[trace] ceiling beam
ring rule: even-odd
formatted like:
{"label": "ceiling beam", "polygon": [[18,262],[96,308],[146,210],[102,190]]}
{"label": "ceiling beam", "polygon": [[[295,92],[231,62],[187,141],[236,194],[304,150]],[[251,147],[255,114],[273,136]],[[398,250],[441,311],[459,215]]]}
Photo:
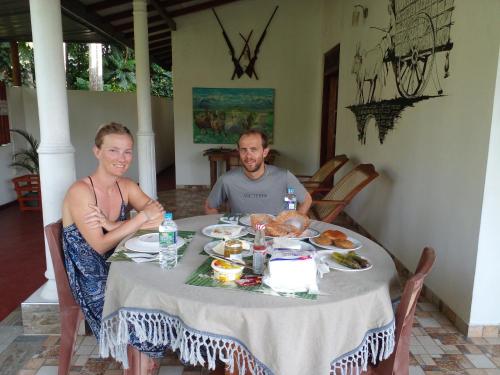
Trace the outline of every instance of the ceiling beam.
{"label": "ceiling beam", "polygon": [[157,0],[149,0],[149,1],[153,6],[159,14],[162,19],[167,22],[171,30],[176,30],[176,23],[164,9]]}
{"label": "ceiling beam", "polygon": [[153,43],[150,43],[149,46],[150,49],[153,49],[159,46],[166,46],[170,47],[171,45],[171,44],[170,40],[166,41],[161,41]]}
{"label": "ceiling beam", "polygon": [[[165,25],[156,25],[158,26],[149,27],[148,29],[148,33],[151,34],[160,31],[167,31],[169,30],[165,28]],[[125,32],[124,35],[129,38],[133,38],[133,31],[129,31],[131,32]]]}
{"label": "ceiling beam", "polygon": [[150,54],[158,53],[153,51],[163,50],[168,51],[172,50],[171,49],[171,45],[170,44],[167,44],[163,45],[159,45],[152,47],[149,48],[149,51],[152,53]]}
{"label": "ceiling beam", "polygon": [[171,39],[171,35],[170,32],[165,32],[167,33],[164,33],[153,35],[148,38],[150,42],[154,41],[163,40],[169,40]]}
{"label": "ceiling beam", "polygon": [[[232,2],[239,1],[237,0],[213,0],[208,2],[200,4],[195,5],[190,7],[178,9],[170,12],[170,17],[174,18],[180,16],[208,9]],[[128,30],[133,28],[133,23],[123,23],[115,26],[116,29],[121,31]],[[160,16],[152,16],[148,18],[148,23],[156,22],[162,19]],[[108,21],[114,21],[109,17],[104,18]],[[126,18],[123,15],[120,19]],[[130,15],[126,16],[130,18]]]}
{"label": "ceiling beam", "polygon": [[213,0],[207,2],[180,9],[170,12],[171,17],[176,17],[191,13],[197,12],[208,9],[212,8],[229,3],[234,2],[239,0]]}
{"label": "ceiling beam", "polygon": [[[90,5],[89,4],[88,9],[95,12],[111,8],[117,6],[127,4],[127,3],[122,0],[105,0]],[[132,7],[132,2],[129,3]]]}
{"label": "ceiling beam", "polygon": [[108,23],[104,22],[102,18],[94,12],[90,11],[77,0],[61,0],[61,5],[62,13],[72,19],[76,20],[76,21],[85,25],[91,29],[102,35],[107,39],[122,45],[133,49],[134,47],[133,42],[129,39],[125,38],[123,34],[117,31]]}

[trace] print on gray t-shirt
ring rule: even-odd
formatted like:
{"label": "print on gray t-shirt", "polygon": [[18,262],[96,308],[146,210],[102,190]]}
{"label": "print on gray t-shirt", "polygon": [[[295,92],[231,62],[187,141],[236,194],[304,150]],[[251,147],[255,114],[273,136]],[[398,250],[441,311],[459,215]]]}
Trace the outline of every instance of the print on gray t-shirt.
{"label": "print on gray t-shirt", "polygon": [[283,210],[284,202],[284,198],[288,187],[294,188],[299,203],[303,202],[306,194],[306,190],[294,175],[288,171],[271,165],[266,165],[264,175],[255,181],[247,177],[241,167],[230,170],[219,178],[213,188],[208,198],[209,206],[213,208],[219,208],[225,201],[229,202],[230,210],[232,214],[241,213],[267,213],[276,215]]}

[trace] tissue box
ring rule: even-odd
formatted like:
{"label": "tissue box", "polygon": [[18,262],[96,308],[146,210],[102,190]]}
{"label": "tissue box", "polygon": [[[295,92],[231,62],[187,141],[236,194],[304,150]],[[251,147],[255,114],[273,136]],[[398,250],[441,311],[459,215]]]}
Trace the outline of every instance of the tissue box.
{"label": "tissue box", "polygon": [[283,251],[275,251],[270,260],[268,266],[268,275],[264,278],[264,282],[274,290],[280,292],[304,292],[308,291],[313,293],[318,291],[317,281],[316,277],[317,271],[317,267],[313,255],[306,251],[294,250],[287,250]]}

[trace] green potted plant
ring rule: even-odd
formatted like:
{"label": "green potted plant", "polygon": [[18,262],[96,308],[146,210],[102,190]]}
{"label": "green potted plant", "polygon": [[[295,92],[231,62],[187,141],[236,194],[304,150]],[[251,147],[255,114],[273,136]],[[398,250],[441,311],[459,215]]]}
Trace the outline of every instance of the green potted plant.
{"label": "green potted plant", "polygon": [[29,172],[29,173],[12,179],[16,191],[17,197],[21,210],[41,210],[41,204],[40,183],[39,174],[39,163],[37,149],[39,145],[39,141],[29,133],[20,129],[10,129],[11,132],[21,135],[28,142],[28,147],[15,152],[13,156],[13,161],[10,166],[23,169]]}

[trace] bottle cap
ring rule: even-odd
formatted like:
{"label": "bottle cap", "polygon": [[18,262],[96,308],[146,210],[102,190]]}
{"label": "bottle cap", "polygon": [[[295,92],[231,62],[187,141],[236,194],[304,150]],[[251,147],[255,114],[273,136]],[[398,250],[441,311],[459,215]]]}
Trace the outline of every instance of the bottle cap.
{"label": "bottle cap", "polygon": [[164,215],[164,219],[172,220],[173,218],[173,214],[170,212],[165,212]]}

